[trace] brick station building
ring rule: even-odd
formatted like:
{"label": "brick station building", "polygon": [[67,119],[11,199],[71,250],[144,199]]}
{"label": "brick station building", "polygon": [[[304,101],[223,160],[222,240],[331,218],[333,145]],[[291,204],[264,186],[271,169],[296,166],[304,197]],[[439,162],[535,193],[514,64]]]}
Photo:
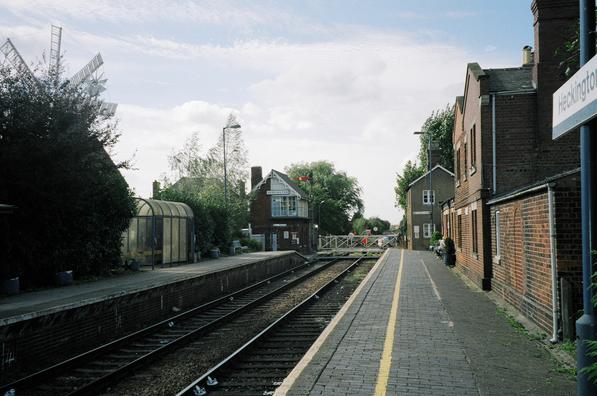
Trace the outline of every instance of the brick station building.
{"label": "brick station building", "polygon": [[[566,334],[573,313],[580,302],[580,238],[578,169],[579,165],[579,132],[572,132],[556,141],[552,140],[552,94],[566,80],[561,65],[564,43],[570,40],[578,20],[578,2],[574,0],[533,0],[531,7],[534,18],[535,45],[534,52],[528,47],[523,48],[523,64],[516,68],[484,69],[476,63],[467,64],[464,95],[456,99],[453,137],[455,165],[455,196],[453,201],[443,207],[444,221],[448,220],[456,246],[457,269],[485,290],[492,289],[546,331],[551,332],[563,327]],[[552,264],[556,275],[552,277]],[[555,316],[556,326],[551,325]]]}
{"label": "brick station building", "polygon": [[262,177],[262,167],[251,167],[251,195],[250,208],[251,230],[253,237],[259,236],[264,245],[264,249],[268,251],[277,250],[294,250],[304,253],[310,253],[312,240],[312,224],[310,216],[308,195],[284,173],[272,169],[266,176]]}

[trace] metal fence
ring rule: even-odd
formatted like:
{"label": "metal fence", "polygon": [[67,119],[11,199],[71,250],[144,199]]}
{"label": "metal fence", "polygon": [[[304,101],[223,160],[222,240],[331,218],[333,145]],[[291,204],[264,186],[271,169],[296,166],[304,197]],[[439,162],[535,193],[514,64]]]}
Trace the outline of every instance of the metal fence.
{"label": "metal fence", "polygon": [[343,235],[321,236],[319,237],[318,250],[332,250],[374,248],[383,249],[397,246],[398,242],[398,235]]}

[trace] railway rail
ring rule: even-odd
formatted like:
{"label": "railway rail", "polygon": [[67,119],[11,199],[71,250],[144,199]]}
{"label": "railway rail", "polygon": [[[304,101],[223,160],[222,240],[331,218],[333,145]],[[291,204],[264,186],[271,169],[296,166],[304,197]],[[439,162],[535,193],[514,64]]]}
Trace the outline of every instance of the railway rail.
{"label": "railway rail", "polygon": [[[178,393],[177,396],[222,395],[232,396],[241,395],[267,395],[272,394],[317,338],[332,318],[352,293],[361,280],[357,277],[348,285],[341,281],[363,261],[359,258],[332,280],[298,304],[237,350],[208,370]],[[364,276],[370,268],[365,268],[360,275]]]}
{"label": "railway rail", "polygon": [[326,269],[335,264],[339,260],[333,260],[321,263],[308,263],[202,305],[129,335],[89,351],[19,380],[2,386],[2,392],[15,388],[18,394],[45,395],[50,394],[73,395],[96,394],[140,367],[144,366],[164,355],[184,346],[198,337],[207,334],[227,323],[235,317],[255,307]]}

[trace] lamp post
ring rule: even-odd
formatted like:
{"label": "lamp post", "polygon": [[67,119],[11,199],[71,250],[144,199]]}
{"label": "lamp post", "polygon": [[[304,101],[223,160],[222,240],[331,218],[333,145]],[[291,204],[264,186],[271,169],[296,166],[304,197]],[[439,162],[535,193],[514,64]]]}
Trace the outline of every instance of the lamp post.
{"label": "lamp post", "polygon": [[[323,200],[319,202],[318,207],[318,219],[319,231],[321,228],[321,206],[324,202],[325,204],[325,200]],[[321,232],[320,230],[319,232]]]}
{"label": "lamp post", "polygon": [[228,205],[227,182],[227,170],[226,147],[226,130],[231,129],[237,129],[242,127],[237,123],[233,123],[223,127],[222,133],[223,149],[223,156],[224,178],[224,198],[225,206],[227,209]]}
{"label": "lamp post", "polygon": [[432,177],[431,173],[432,169],[431,158],[431,148],[432,136],[431,132],[416,131],[412,134],[419,135],[423,135],[428,134],[428,142],[427,146],[428,156],[428,184],[429,192],[428,199],[430,206],[430,210],[431,228],[430,233],[433,234],[434,228],[433,208],[435,197],[432,188]]}

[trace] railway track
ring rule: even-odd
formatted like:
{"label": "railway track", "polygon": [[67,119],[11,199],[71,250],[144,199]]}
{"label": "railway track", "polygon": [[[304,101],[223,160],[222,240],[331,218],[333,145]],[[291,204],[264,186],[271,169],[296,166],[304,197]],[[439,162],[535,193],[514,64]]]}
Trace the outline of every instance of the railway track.
{"label": "railway track", "polygon": [[337,259],[322,263],[307,264],[268,279],[180,314],[142,330],[84,353],[61,363],[2,387],[2,392],[11,389],[16,389],[19,395],[73,395],[96,394],[130,373],[162,356],[186,345],[199,336],[204,336],[229,322],[235,317],[256,307],[268,300],[336,264]]}
{"label": "railway track", "polygon": [[[293,308],[244,345],[207,371],[177,394],[177,396],[218,395],[234,396],[239,395],[267,395],[272,394],[294,367],[317,338],[332,318],[349,297],[372,266],[360,266],[360,258],[340,274]],[[353,270],[355,275],[346,282],[341,281]]]}

